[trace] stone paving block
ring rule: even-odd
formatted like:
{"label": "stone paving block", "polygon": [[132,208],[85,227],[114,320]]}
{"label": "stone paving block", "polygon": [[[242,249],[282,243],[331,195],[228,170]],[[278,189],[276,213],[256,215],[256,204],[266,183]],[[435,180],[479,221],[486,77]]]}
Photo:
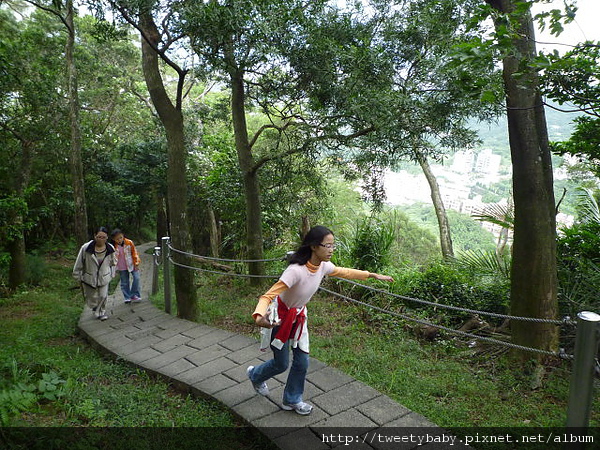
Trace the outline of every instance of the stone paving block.
{"label": "stone paving block", "polygon": [[105,334],[114,332],[116,330],[110,326],[107,322],[109,321],[100,321],[94,317],[90,317],[79,321],[78,327],[89,336],[99,337]]}
{"label": "stone paving block", "polygon": [[[164,339],[152,345],[152,347],[161,352],[167,352],[173,349],[179,348],[180,346],[184,345],[189,342],[192,338],[178,334],[177,334],[167,339]],[[154,334],[159,338],[161,337],[159,333]]]}
{"label": "stone paving block", "polygon": [[126,359],[130,361],[135,364],[140,364],[147,360],[155,357],[160,355],[160,353],[153,349],[148,347],[145,347],[127,355]]}
{"label": "stone paving block", "polygon": [[233,380],[221,374],[219,374],[212,377],[191,384],[192,387],[198,390],[211,396],[218,392],[239,384]]}
{"label": "stone paving block", "polygon": [[117,317],[120,322],[124,324],[130,324],[138,322],[144,322],[150,320],[151,318],[162,317],[165,313],[160,311],[151,305],[149,305],[147,309],[142,311],[136,311],[132,309],[122,310],[113,310],[113,315]]}
{"label": "stone paving block", "polygon": [[[316,405],[312,410],[311,414],[303,416],[298,414],[293,411],[288,411],[281,409],[268,416],[266,416],[253,422],[253,426],[257,427],[263,432],[276,433],[276,431],[268,429],[280,429],[280,435],[284,433],[289,433],[295,429],[308,427],[330,416]],[[275,403],[279,405],[279,401]]]}
{"label": "stone paving block", "polygon": [[165,323],[172,319],[164,313],[163,313],[156,316],[145,318],[141,315],[139,316],[137,321],[131,323],[141,330],[147,329],[151,328],[156,330],[157,329],[163,330],[165,326],[160,327]]}
{"label": "stone paving block", "polygon": [[242,384],[239,383],[228,388],[218,392],[214,394],[214,397],[219,400],[227,406],[231,408],[253,397],[258,394],[254,391],[250,385]]}
{"label": "stone paving block", "polygon": [[[191,356],[197,352],[197,350],[183,345],[182,346],[172,349],[166,352],[161,352],[161,354],[150,360],[145,361],[145,366],[154,369],[159,369],[168,365],[178,360]],[[191,361],[188,357],[188,363]],[[157,351],[159,350],[153,347]]]}
{"label": "stone paving block", "polygon": [[233,362],[225,358],[218,358],[199,366],[194,365],[186,356],[186,360],[192,364],[193,366],[187,371],[178,375],[178,379],[189,384],[195,383],[204,379],[206,379],[222,373],[232,368],[234,364]]}
{"label": "stone paving block", "polygon": [[156,323],[157,327],[161,330],[168,330],[176,328],[182,324],[180,323],[185,322],[185,321],[174,316],[169,315],[165,313],[163,316],[163,320],[159,322]]}
{"label": "stone paving block", "polygon": [[241,335],[235,335],[226,339],[219,344],[232,351],[236,351],[254,345],[258,345],[257,341],[248,337]]}
{"label": "stone paving block", "polygon": [[[185,320],[180,319],[178,324],[167,329],[164,329],[156,333],[156,335],[166,340],[176,335],[183,335],[184,332],[193,328],[197,325],[193,322]],[[190,340],[189,336],[185,336]]]}
{"label": "stone paving block", "polygon": [[[248,362],[243,364],[239,364],[235,361],[231,361],[236,365],[231,369],[226,371],[224,374],[238,382],[243,382],[248,380],[246,371],[248,366],[252,365],[256,366],[262,363],[260,360],[249,360]],[[227,359],[231,360],[229,355],[227,355]]]}
{"label": "stone paving block", "polygon": [[308,449],[313,450],[329,449],[330,447],[326,444],[308,428],[303,428],[275,439],[274,442],[281,450],[304,450]]}
{"label": "stone paving block", "polygon": [[272,352],[260,352],[257,346],[250,346],[230,353],[227,357],[233,361],[238,364],[242,364],[249,363],[246,365],[257,365],[250,362],[255,359],[258,359],[262,356],[266,355],[268,359],[272,358]]}
{"label": "stone paving block", "polygon": [[181,333],[194,339],[195,339],[207,334],[208,334],[216,329],[215,328],[202,324],[196,324],[196,327],[193,328]]}
{"label": "stone paving block", "polygon": [[[188,357],[187,359],[191,362],[197,366],[200,366],[218,358],[226,357],[228,352],[230,351],[218,345],[211,345],[213,346],[199,350],[195,349],[195,352]],[[192,342],[189,342],[185,345],[194,348],[189,344]]]}
{"label": "stone paving block", "polygon": [[399,418],[392,421],[388,422],[383,425],[385,427],[433,427],[437,427],[437,426],[421,415],[411,411],[407,414]]}
{"label": "stone paving block", "polygon": [[178,379],[179,375],[195,367],[194,365],[184,358],[181,358],[165,366],[160,368],[160,372],[164,375],[170,378],[174,379]]}
{"label": "stone paving block", "polygon": [[133,341],[120,333],[116,333],[112,334],[106,334],[100,337],[96,338],[96,342],[108,349],[118,354],[118,353],[123,346],[133,342]]}
{"label": "stone paving block", "polygon": [[127,357],[131,354],[139,351],[145,348],[150,348],[151,345],[160,341],[159,337],[152,335],[130,342],[119,349],[119,354],[124,357]]}
{"label": "stone paving block", "polygon": [[312,374],[312,373],[320,370],[326,367],[328,367],[327,364],[326,364],[319,360],[314,358],[310,358],[309,363],[308,374]]}
{"label": "stone paving block", "polygon": [[[131,339],[134,340],[144,339],[154,335],[154,333],[159,329],[155,326],[149,327],[151,328],[140,329],[134,326],[132,326],[126,330],[126,336]],[[163,340],[160,337],[156,336],[159,340]]]}
{"label": "stone paving block", "polygon": [[357,381],[354,381],[329,391],[325,390],[325,393],[313,398],[312,401],[328,413],[334,415],[360,404],[368,401],[380,395],[378,391]]}
{"label": "stone paving block", "polygon": [[316,423],[312,426],[315,430],[320,428],[325,429],[329,427],[334,428],[349,427],[355,429],[365,428],[365,431],[376,428],[377,424],[370,420],[369,418],[353,408],[339,413],[339,414],[332,415],[319,422]]}
{"label": "stone paving block", "polygon": [[215,344],[219,344],[233,335],[232,333],[222,330],[214,329],[213,331],[193,340],[188,343],[188,345],[199,349],[203,349],[211,346]]}
{"label": "stone paving block", "polygon": [[[270,393],[270,397],[280,402],[282,398],[285,385],[286,384],[275,379],[271,379],[267,381]],[[318,388],[311,383],[306,381],[303,399],[305,401],[312,404],[311,399],[323,393],[323,391]]]}
{"label": "stone paving block", "polygon": [[325,367],[320,370],[307,374],[307,379],[324,391],[330,391],[353,381],[354,379],[348,375],[332,367]]}
{"label": "stone paving block", "polygon": [[279,406],[274,403],[267,398],[256,394],[254,397],[233,407],[233,411],[251,423],[256,420],[274,413],[280,410]]}
{"label": "stone paving block", "polygon": [[364,403],[356,406],[356,409],[368,417],[373,421],[379,425],[390,422],[411,412],[408,408],[404,407],[387,396],[382,395]]}

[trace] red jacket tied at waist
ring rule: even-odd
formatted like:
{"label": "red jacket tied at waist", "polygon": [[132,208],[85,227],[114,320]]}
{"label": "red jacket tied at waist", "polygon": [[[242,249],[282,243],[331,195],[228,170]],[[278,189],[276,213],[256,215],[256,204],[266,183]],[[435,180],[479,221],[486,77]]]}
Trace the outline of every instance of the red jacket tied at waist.
{"label": "red jacket tied at waist", "polygon": [[274,347],[281,349],[284,343],[291,339],[295,343],[299,341],[302,335],[306,319],[305,306],[301,308],[288,308],[282,300],[277,296],[278,315],[281,323],[272,344]]}

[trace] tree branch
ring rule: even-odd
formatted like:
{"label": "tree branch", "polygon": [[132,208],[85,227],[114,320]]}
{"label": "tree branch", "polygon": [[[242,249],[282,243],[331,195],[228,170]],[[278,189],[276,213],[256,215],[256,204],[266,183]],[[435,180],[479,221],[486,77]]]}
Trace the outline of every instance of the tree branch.
{"label": "tree branch", "polygon": [[50,13],[53,14],[58,17],[65,26],[70,34],[72,34],[75,32],[71,28],[67,22],[65,17],[58,11],[40,4],[34,1],[30,0],[24,0],[28,3],[40,9]]}
{"label": "tree branch", "polygon": [[[322,135],[313,137],[306,140],[303,145],[297,148],[291,149],[279,154],[270,156],[266,156],[257,160],[253,166],[252,171],[255,172],[261,167],[268,162],[292,155],[305,152],[310,145],[316,142],[328,140],[332,140],[340,142],[346,142],[368,134],[376,130],[374,126],[370,126],[349,135],[335,134]],[[274,128],[271,126],[266,126],[266,128]]]}

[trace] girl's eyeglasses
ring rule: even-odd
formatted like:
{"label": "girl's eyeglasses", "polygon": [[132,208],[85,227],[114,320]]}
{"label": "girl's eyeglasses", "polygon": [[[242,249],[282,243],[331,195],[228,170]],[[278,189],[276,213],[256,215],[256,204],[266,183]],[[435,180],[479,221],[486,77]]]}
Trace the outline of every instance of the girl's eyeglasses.
{"label": "girl's eyeglasses", "polygon": [[325,248],[334,250],[336,249],[336,245],[335,244],[331,244],[329,243],[327,244],[318,244],[321,246]]}

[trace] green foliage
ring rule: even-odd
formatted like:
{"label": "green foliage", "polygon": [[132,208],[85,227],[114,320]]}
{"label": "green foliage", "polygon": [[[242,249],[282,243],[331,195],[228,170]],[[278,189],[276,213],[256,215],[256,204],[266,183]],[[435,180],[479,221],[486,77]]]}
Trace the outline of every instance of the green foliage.
{"label": "green foliage", "polygon": [[28,253],[26,261],[26,283],[32,286],[36,286],[41,285],[43,281],[47,274],[47,265],[43,257],[37,255],[29,254]]}
{"label": "green foliage", "polygon": [[[508,283],[502,283],[494,281],[485,284],[448,264],[439,263],[430,266],[421,271],[412,271],[404,274],[402,278],[395,283],[399,294],[410,297],[458,307],[506,314],[508,310],[509,294]],[[408,302],[406,306],[426,312],[431,316],[438,314],[444,322],[457,324],[469,317],[471,313],[462,313],[429,306],[424,306],[414,302]]]}
{"label": "green foliage", "polygon": [[[0,299],[0,396],[0,425],[14,427],[109,427],[208,427],[236,428],[235,434],[225,433],[217,448],[251,448],[249,436],[230,413],[218,404],[178,394],[166,383],[128,365],[102,357],[76,336],[77,322],[82,312],[79,292],[72,290],[72,281],[70,277],[71,263],[61,260],[49,262],[48,275],[43,281],[43,287],[19,292],[8,298]],[[219,435],[219,428],[214,428],[215,433]]]}
{"label": "green foliage", "polygon": [[[450,210],[447,213],[451,231],[454,249],[457,254],[463,251],[475,250],[479,249],[493,251],[495,248],[494,237],[490,232],[482,228],[480,224],[470,216]],[[438,234],[438,228],[436,216],[432,206],[423,204],[416,204],[409,207],[404,208],[405,213],[419,225],[427,229],[432,233]]]}
{"label": "green foliage", "polygon": [[42,401],[55,401],[66,394],[65,387],[65,382],[55,371],[43,372],[40,379],[36,380],[35,375],[25,366],[18,364],[17,360],[13,358],[10,362],[3,367],[0,366],[0,373],[5,372],[10,374],[3,383],[0,383],[0,425],[5,426],[9,424],[12,417],[29,410],[36,404]]}
{"label": "green foliage", "polygon": [[40,379],[36,386],[40,396],[45,400],[54,401],[61,397],[65,396],[64,384],[65,386],[66,381],[60,378],[56,372],[52,371],[51,372],[42,374],[42,379]]}
{"label": "green foliage", "polygon": [[573,317],[579,312],[583,310],[595,311],[600,309],[600,303],[598,297],[598,287],[600,283],[600,222],[592,221],[585,223],[578,223],[571,227],[561,230],[557,244],[558,264],[559,296],[559,303],[561,310],[561,314]]}
{"label": "green foliage", "polygon": [[33,405],[37,402],[37,396],[33,393],[18,387],[14,387],[9,390],[0,390],[0,426],[8,426],[11,417],[29,409]]}
{"label": "green foliage", "polygon": [[585,162],[586,169],[592,172],[596,177],[600,177],[600,119],[588,117],[580,117],[575,119],[576,127],[569,140],[552,144],[552,151],[560,156],[569,155],[576,157],[581,162]]}
{"label": "green foliage", "polygon": [[510,279],[510,270],[511,260],[510,255],[505,253],[500,255],[494,251],[485,251],[479,249],[463,252],[456,257],[453,262],[459,269],[470,273],[486,275],[500,279],[507,283]]}
{"label": "green foliage", "polygon": [[[570,369],[566,361],[547,367],[547,383],[543,389],[531,390],[509,359],[501,355],[477,355],[477,349],[467,347],[465,340],[448,335],[431,343],[419,343],[407,329],[412,323],[382,314],[370,314],[366,308],[322,294],[316,295],[309,304],[311,335],[311,355],[365,383],[440,426],[461,427],[485,426],[520,427],[525,431],[532,427],[563,426],[569,387]],[[202,316],[203,320],[213,325],[256,337],[256,329],[250,315],[264,288],[242,288],[240,296],[240,283],[208,275],[201,283],[202,308],[213,313]],[[418,270],[395,273],[394,289],[409,288],[422,276]],[[596,424],[600,416],[598,406],[594,402],[591,423]],[[405,313],[414,316],[413,303],[407,303]],[[484,345],[486,351],[495,352],[497,347]],[[497,289],[499,299],[501,288],[491,285],[489,293]],[[417,315],[426,316],[427,311],[417,311]]]}
{"label": "green foliage", "polygon": [[349,247],[349,256],[352,262],[351,267],[357,267],[368,271],[377,273],[390,264],[392,255],[391,250],[396,237],[395,230],[395,223],[393,221],[384,221],[380,218],[373,216],[362,219],[362,221],[356,224],[355,230],[350,242],[345,244]]}

